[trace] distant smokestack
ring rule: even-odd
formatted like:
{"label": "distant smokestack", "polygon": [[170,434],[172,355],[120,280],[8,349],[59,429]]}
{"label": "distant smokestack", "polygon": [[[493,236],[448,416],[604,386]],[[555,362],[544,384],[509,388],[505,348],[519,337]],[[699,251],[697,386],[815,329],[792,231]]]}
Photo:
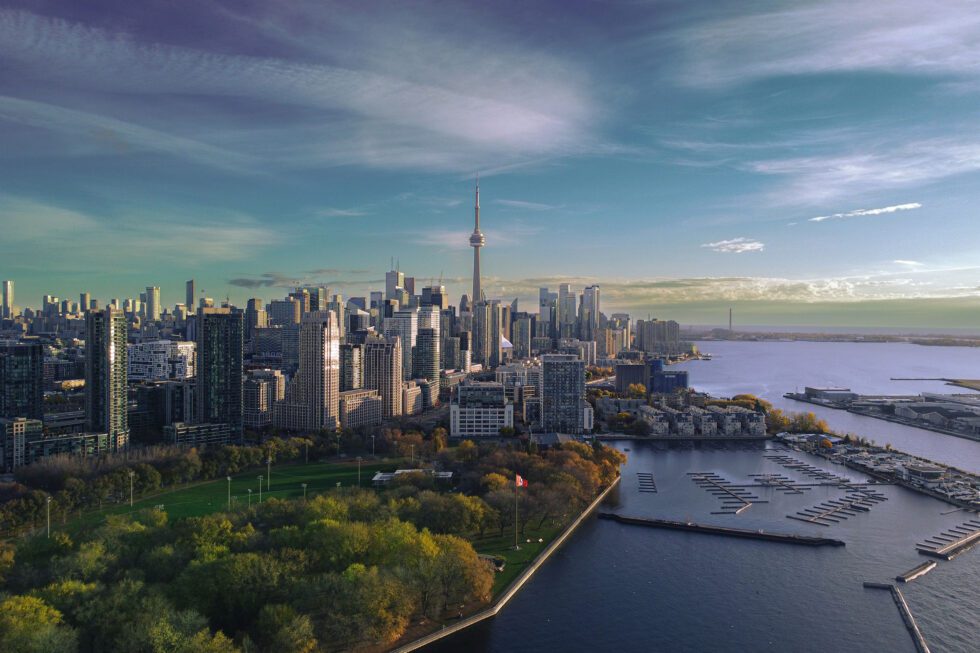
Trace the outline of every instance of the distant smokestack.
{"label": "distant smokestack", "polygon": [[729,332],[733,332],[733,310],[731,307],[729,310]]}

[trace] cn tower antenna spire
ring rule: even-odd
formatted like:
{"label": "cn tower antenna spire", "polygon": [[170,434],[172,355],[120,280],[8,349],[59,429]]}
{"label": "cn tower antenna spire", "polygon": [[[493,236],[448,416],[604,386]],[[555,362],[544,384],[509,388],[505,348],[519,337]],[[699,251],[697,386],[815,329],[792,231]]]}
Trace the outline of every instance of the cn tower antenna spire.
{"label": "cn tower antenna spire", "polygon": [[482,301],[480,259],[480,250],[485,244],[486,240],[480,229],[479,181],[479,176],[477,173],[475,191],[475,201],[474,230],[469,239],[470,246],[474,248],[473,292],[472,299],[473,302]]}

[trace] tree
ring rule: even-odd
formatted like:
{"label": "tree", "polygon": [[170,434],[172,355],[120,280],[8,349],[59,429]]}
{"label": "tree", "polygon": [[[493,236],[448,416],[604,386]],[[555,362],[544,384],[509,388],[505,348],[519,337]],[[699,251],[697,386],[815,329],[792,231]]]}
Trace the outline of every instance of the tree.
{"label": "tree", "polygon": [[645,398],[647,394],[647,389],[645,385],[640,383],[628,384],[626,395],[630,398],[639,399]]}
{"label": "tree", "polygon": [[260,612],[256,628],[257,639],[264,650],[277,653],[311,653],[317,648],[317,643],[312,622],[308,616],[299,614],[290,605],[280,604],[271,604],[263,607]]}
{"label": "tree", "polygon": [[73,629],[63,623],[62,614],[39,598],[19,595],[10,597],[0,602],[0,649],[6,653],[69,653],[77,650],[77,641]]}

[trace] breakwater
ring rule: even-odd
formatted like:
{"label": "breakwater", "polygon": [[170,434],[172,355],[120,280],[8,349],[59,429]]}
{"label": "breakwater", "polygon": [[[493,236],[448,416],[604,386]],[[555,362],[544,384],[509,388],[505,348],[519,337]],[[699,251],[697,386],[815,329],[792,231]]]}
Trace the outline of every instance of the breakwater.
{"label": "breakwater", "polygon": [[754,530],[668,520],[627,517],[613,513],[599,513],[597,518],[614,521],[624,524],[696,532],[708,534],[810,546],[844,546],[845,542],[837,539],[771,532],[760,529]]}

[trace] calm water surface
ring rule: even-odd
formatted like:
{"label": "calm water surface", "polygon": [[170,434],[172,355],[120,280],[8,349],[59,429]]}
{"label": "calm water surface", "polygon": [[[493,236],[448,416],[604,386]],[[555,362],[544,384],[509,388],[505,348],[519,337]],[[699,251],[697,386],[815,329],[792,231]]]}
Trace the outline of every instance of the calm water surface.
{"label": "calm water surface", "polygon": [[714,355],[711,361],[693,361],[670,368],[688,370],[691,382],[697,389],[721,396],[749,393],[765,398],[777,407],[794,411],[812,411],[828,422],[835,430],[857,434],[883,445],[888,443],[897,449],[980,473],[980,442],[968,440],[783,398],[783,393],[802,390],[804,386],[835,386],[848,387],[861,394],[915,395],[921,392],[966,393],[971,391],[950,386],[941,381],[890,381],[895,377],[980,379],[980,348],[923,346],[901,343],[755,342],[712,342],[698,342],[699,349]]}
{"label": "calm water surface", "polygon": [[[631,449],[619,493],[602,508],[628,515],[683,519],[845,539],[844,548],[814,548],[644,528],[591,519],[537,574],[499,616],[427,649],[431,651],[668,651],[672,652],[815,651],[915,651],[888,592],[862,589],[863,580],[887,581],[925,560],[914,549],[915,542],[966,520],[965,513],[944,514],[951,506],[895,486],[879,488],[890,499],[833,527],[822,527],[789,520],[784,516],[844,494],[835,488],[819,487],[797,496],[759,489],[761,502],[737,516],[711,515],[719,501],[689,480],[688,471],[711,471],[735,482],[750,482],[750,474],[776,472],[806,482],[804,477],[765,458],[761,448],[675,450],[648,443],[622,443]],[[980,615],[980,551],[974,549],[902,588],[932,651],[977,652]],[[848,478],[863,479],[861,475],[806,454],[790,454]],[[652,494],[638,491],[637,472],[653,472],[659,492]]]}

